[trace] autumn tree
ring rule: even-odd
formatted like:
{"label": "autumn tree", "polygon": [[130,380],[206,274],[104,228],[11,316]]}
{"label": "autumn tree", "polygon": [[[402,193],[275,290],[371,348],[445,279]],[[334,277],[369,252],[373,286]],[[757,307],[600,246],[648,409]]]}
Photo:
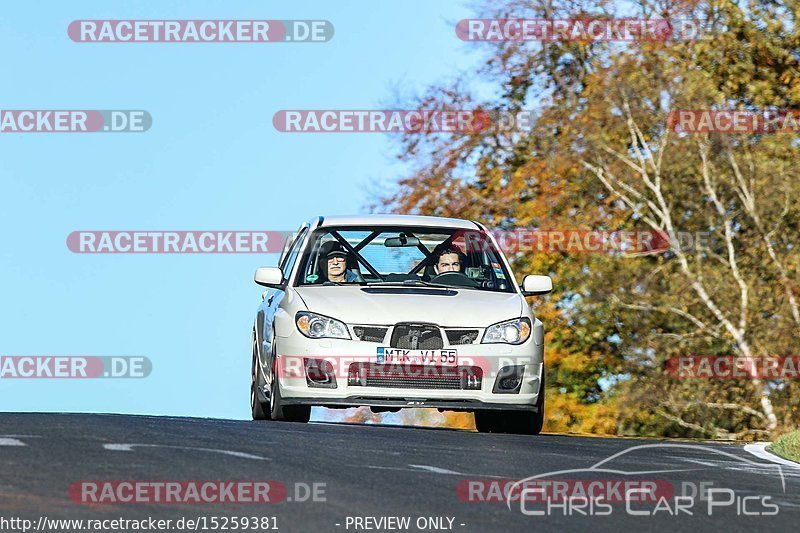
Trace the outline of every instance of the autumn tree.
{"label": "autumn tree", "polygon": [[[669,357],[684,355],[734,355],[745,358],[796,354],[795,340],[800,329],[797,239],[800,216],[796,202],[800,186],[794,168],[800,159],[795,134],[679,133],[670,128],[670,112],[681,109],[796,109],[800,107],[800,10],[796,1],[748,2],[640,2],[633,11],[620,11],[614,4],[573,1],[524,2],[511,0],[477,9],[476,18],[570,18],[634,16],[700,20],[701,38],[619,43],[590,41],[473,43],[486,48],[488,56],[479,77],[464,72],[457,84],[429,89],[397,106],[430,109],[477,109],[495,115],[535,109],[537,119],[528,130],[494,128],[457,134],[407,133],[399,141],[399,155],[413,170],[377,208],[399,212],[472,218],[494,228],[653,229],[669,236],[670,249],[646,255],[533,253],[512,256],[517,273],[550,273],[557,288],[551,296],[530,301],[547,326],[548,429],[624,434],[751,438],[800,421],[800,388],[797,381],[733,380],[676,380],[664,370]],[[482,97],[487,80],[496,88],[491,98]],[[687,245],[682,235],[706,236]]]}

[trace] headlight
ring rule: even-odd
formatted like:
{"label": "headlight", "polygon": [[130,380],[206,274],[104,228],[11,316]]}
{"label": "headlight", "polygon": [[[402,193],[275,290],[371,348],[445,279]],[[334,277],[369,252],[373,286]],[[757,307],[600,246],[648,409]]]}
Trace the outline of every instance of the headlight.
{"label": "headlight", "polygon": [[308,338],[328,338],[351,339],[350,335],[345,324],[340,321],[321,315],[309,312],[298,312],[296,316],[296,324],[299,331]]}
{"label": "headlight", "polygon": [[495,324],[490,326],[486,329],[481,342],[484,343],[504,343],[517,345],[523,343],[530,337],[531,329],[531,323],[528,318],[524,317]]}

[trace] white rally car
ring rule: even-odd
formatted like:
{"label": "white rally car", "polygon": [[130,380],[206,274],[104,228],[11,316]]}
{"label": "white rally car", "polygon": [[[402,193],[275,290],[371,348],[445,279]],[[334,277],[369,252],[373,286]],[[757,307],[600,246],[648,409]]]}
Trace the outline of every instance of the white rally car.
{"label": "white rally car", "polygon": [[253,418],[308,422],[312,405],[333,408],[368,406],[375,412],[421,407],[474,412],[478,431],[538,434],[544,418],[544,326],[533,314],[524,297],[545,294],[553,290],[550,277],[527,275],[519,287],[492,235],[482,225],[471,221],[423,216],[373,215],[320,217],[305,224],[289,239],[276,267],[263,267],[256,270],[255,282],[267,288],[257,312],[252,339],[251,406]]}

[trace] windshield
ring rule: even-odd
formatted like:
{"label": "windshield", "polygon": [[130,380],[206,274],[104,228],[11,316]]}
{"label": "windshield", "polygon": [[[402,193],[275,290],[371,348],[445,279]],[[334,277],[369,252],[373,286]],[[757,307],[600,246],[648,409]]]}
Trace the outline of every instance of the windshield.
{"label": "windshield", "polygon": [[302,259],[296,285],[303,286],[346,284],[379,285],[427,285],[501,292],[514,292],[510,274],[505,267],[498,252],[484,232],[441,228],[390,227],[349,228],[320,228],[313,233]]}

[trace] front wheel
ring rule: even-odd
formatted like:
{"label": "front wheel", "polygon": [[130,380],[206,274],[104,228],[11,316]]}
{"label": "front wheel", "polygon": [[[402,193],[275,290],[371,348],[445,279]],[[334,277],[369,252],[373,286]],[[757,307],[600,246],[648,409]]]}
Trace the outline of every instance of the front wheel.
{"label": "front wheel", "polygon": [[252,420],[269,420],[270,404],[261,402],[260,397],[259,390],[263,390],[263,378],[258,365],[258,360],[256,348],[256,342],[254,337],[253,344],[253,348],[251,377],[250,401]]}
{"label": "front wheel", "polygon": [[[311,406],[299,405],[285,405],[282,400],[279,382],[278,373],[273,371],[272,376],[271,391],[270,414],[272,420],[305,423],[309,422],[310,416]],[[273,368],[277,361],[273,350]]]}
{"label": "front wheel", "polygon": [[502,433],[503,431],[502,427],[503,417],[506,412],[504,411],[497,411],[481,410],[474,413],[476,429],[481,433]]}
{"label": "front wheel", "polygon": [[491,411],[487,410],[475,411],[475,422],[478,432],[519,434],[530,435],[538,435],[543,428],[545,407],[545,381],[543,373],[536,405],[538,409],[536,413],[525,411]]}

